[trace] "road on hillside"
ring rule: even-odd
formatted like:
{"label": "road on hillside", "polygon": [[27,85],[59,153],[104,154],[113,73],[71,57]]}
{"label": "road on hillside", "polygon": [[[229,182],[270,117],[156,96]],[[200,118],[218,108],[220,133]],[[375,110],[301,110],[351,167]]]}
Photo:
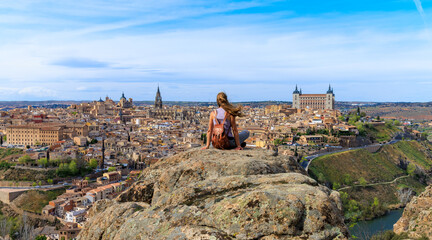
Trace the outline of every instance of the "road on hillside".
{"label": "road on hillside", "polygon": [[21,190],[19,189],[23,190],[40,189],[47,189],[63,187],[65,185],[41,185],[43,186],[38,186],[32,187],[34,186],[26,187],[0,187],[0,191],[2,189],[10,189]]}
{"label": "road on hillside", "polygon": [[305,157],[308,160],[302,162],[301,165],[306,171],[307,173],[309,168],[309,167],[313,160],[316,158],[327,155],[331,154],[336,153],[344,152],[353,150],[362,149],[369,147],[380,146],[392,144],[396,143],[401,140],[392,139],[392,140],[386,143],[382,144],[376,144],[363,146],[359,147],[344,149],[336,151],[329,152],[318,154],[313,155]]}

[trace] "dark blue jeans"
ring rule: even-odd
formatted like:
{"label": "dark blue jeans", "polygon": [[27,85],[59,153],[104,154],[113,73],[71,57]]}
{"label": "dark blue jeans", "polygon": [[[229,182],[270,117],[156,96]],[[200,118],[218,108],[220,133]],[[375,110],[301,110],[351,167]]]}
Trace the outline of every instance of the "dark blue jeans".
{"label": "dark blue jeans", "polygon": [[[250,134],[248,130],[243,130],[243,131],[239,133],[239,140],[240,144],[241,144],[246,141],[247,137],[248,138]],[[233,148],[237,147],[235,140],[235,138],[229,138],[230,146]]]}

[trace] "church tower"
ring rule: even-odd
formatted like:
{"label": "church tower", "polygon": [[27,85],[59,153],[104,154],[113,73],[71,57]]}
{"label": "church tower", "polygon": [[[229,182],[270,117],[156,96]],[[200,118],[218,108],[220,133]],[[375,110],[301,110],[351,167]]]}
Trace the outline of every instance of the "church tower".
{"label": "church tower", "polygon": [[335,101],[335,96],[333,90],[333,89],[329,83],[329,87],[327,92],[326,95],[325,105],[325,109],[332,110],[334,109]]}
{"label": "church tower", "polygon": [[160,92],[159,85],[158,87],[155,100],[155,108],[158,109],[162,109],[162,98]]}
{"label": "church tower", "polygon": [[301,91],[299,91],[297,85],[296,86],[296,87],[294,91],[293,90],[293,95],[292,108],[300,109],[300,99]]}

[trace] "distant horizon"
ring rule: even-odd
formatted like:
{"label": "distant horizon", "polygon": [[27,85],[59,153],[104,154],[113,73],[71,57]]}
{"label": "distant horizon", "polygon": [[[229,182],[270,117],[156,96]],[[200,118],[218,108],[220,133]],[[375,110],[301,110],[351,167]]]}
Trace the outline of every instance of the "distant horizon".
{"label": "distant horizon", "polygon": [[0,52],[0,100],[31,101],[70,99],[91,99],[101,96],[120,96],[123,90],[132,99],[153,99],[159,84],[163,99],[184,99],[188,101],[205,102],[213,101],[218,92],[225,91],[233,102],[248,101],[252,95],[257,102],[271,99],[278,101],[292,101],[291,94],[297,84],[306,93],[325,93],[329,84],[333,86],[337,100],[357,99],[364,102],[432,102],[432,0],[373,0],[353,1],[331,0],[292,0],[288,1],[272,0],[243,1],[239,0],[217,0],[195,1],[190,0],[128,1],[101,0],[79,1],[68,0],[56,1],[23,1],[3,0],[0,4],[0,10],[3,14],[0,23]]}
{"label": "distant horizon", "polygon": [[[28,103],[35,102],[90,102],[99,101],[97,100],[30,100],[14,101],[12,100],[8,101],[0,100],[0,103],[9,103],[30,102]],[[432,103],[432,101],[420,102],[414,102],[394,101],[396,102],[388,101],[379,102],[377,101],[337,101],[334,103],[389,103]],[[274,100],[251,100],[249,101],[231,101],[231,103],[249,103],[269,102],[273,102],[292,103],[292,101]],[[163,100],[164,104],[165,102],[172,103],[176,102],[189,103],[216,103],[216,101],[198,101],[176,100]],[[137,100],[133,99],[134,102],[147,102],[151,103],[155,101],[153,100]],[[117,101],[113,99],[114,102],[120,102],[118,101]]]}

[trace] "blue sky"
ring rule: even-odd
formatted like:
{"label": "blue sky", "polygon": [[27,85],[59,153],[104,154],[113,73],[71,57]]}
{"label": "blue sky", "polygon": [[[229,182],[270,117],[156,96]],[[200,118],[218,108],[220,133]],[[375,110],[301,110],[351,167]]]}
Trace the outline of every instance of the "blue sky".
{"label": "blue sky", "polygon": [[93,100],[107,95],[118,101],[122,93],[137,100],[153,100],[159,83],[164,100],[200,101],[213,101],[218,91],[226,91],[231,101],[292,100],[292,91],[297,83],[305,93],[325,93],[329,83],[335,88],[336,100],[347,101],[432,101],[432,0],[306,0],[272,1],[181,0],[177,1],[160,0],[130,1],[113,0],[89,1],[66,0],[58,1],[19,1],[1,0],[0,8],[0,100]]}

